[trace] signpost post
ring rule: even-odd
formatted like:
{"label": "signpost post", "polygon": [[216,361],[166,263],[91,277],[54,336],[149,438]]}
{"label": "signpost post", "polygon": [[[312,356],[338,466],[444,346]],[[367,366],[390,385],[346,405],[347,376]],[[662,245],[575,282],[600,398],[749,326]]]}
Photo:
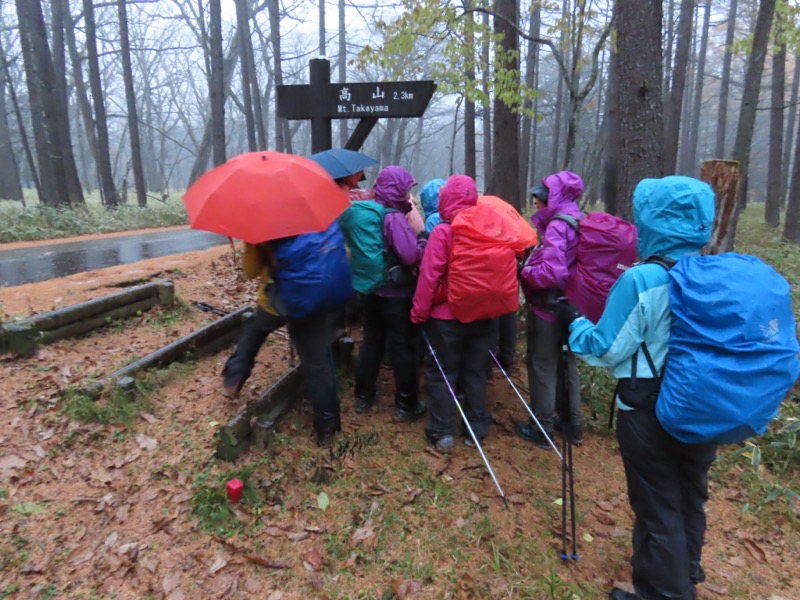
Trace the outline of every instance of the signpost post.
{"label": "signpost post", "polygon": [[358,151],[380,117],[394,118],[415,117],[422,116],[436,88],[435,82],[430,80],[416,81],[349,83],[330,83],[330,65],[328,59],[311,59],[310,64],[310,84],[277,86],[277,108],[279,116],[291,120],[311,119],[313,153],[332,148],[332,133],[331,120],[336,119],[361,119],[344,147]]}

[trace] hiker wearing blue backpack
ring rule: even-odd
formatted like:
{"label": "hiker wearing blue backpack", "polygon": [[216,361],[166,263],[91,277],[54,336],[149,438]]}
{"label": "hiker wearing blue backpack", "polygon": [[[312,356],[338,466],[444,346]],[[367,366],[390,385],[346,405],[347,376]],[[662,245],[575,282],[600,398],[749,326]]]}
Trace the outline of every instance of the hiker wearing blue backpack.
{"label": "hiker wearing blue backpack", "polygon": [[[374,187],[375,201],[382,209],[382,220],[373,223],[373,227],[381,228],[383,257],[375,264],[381,267],[378,286],[363,287],[354,279],[354,286],[363,294],[364,335],[358,357],[355,388],[355,411],[361,413],[369,412],[377,400],[377,381],[381,362],[387,345],[391,355],[395,384],[395,409],[393,417],[394,422],[403,422],[422,417],[427,407],[419,398],[417,367],[417,350],[416,329],[409,320],[417,270],[423,255],[427,237],[416,234],[404,216],[411,210],[410,192],[416,181],[408,171],[398,166],[386,166],[377,176]],[[358,237],[365,237],[357,226],[348,222],[347,209],[343,226],[351,244],[351,261],[359,260],[364,249],[359,248]],[[353,271],[361,276],[362,269],[354,266]]]}
{"label": "hiker wearing blue backpack", "polygon": [[798,377],[798,344],[788,282],[771,267],[756,257],[729,253],[701,257],[700,252],[710,238],[714,217],[714,193],[707,183],[688,177],[671,176],[640,181],[633,194],[633,213],[638,232],[638,253],[645,260],[624,272],[611,289],[602,315],[595,326],[567,301],[555,305],[560,324],[569,330],[569,347],[591,365],[609,367],[618,382],[615,397],[618,441],[626,473],[629,501],[635,515],[632,562],[635,595],[614,587],[609,598],[622,600],[675,598],[685,600],[696,598],[695,586],[706,579],[701,562],[706,522],[704,506],[708,498],[708,472],[715,458],[717,443],[739,442],[764,432]]}
{"label": "hiker wearing blue backpack", "polygon": [[[708,471],[715,457],[716,446],[712,444],[685,444],[667,433],[656,418],[655,403],[661,385],[656,373],[661,373],[666,361],[671,317],[668,289],[669,273],[659,264],[643,262],[627,270],[611,289],[604,312],[596,325],[581,316],[567,303],[559,304],[557,310],[562,326],[568,327],[570,348],[591,365],[609,367],[618,382],[616,394],[618,440],[626,473],[629,501],[635,514],[632,565],[635,595],[614,587],[609,597],[615,600],[676,598],[686,600],[695,598],[695,585],[706,578],[700,563],[706,525],[704,506],[708,498]],[[638,230],[638,250],[640,257],[661,256],[675,260],[700,253],[710,236],[714,215],[714,194],[708,184],[688,177],[671,176],[660,179],[645,179],[635,188],[633,200],[634,220]]]}
{"label": "hiker wearing blue backpack", "polygon": [[[556,322],[552,307],[553,299],[562,294],[577,258],[579,235],[573,226],[561,217],[579,220],[583,215],[577,203],[585,188],[580,176],[570,171],[563,171],[546,177],[541,185],[534,187],[531,191],[538,210],[530,219],[540,233],[541,244],[535,248],[520,272],[521,285],[529,306],[527,338],[527,367],[532,410],[544,432],[531,421],[517,423],[516,430],[519,436],[541,447],[548,448],[555,428],[561,424],[555,418],[558,372],[564,333]],[[567,354],[567,387],[570,421],[566,434],[571,436],[572,443],[579,445],[582,441],[582,422],[580,400],[580,384],[576,360],[572,353]]]}
{"label": "hiker wearing blue backpack", "polygon": [[420,193],[420,198],[425,217],[425,231],[430,234],[434,227],[438,224],[442,222],[439,212],[439,194],[440,190],[445,184],[445,180],[441,179],[433,179],[424,184]]}

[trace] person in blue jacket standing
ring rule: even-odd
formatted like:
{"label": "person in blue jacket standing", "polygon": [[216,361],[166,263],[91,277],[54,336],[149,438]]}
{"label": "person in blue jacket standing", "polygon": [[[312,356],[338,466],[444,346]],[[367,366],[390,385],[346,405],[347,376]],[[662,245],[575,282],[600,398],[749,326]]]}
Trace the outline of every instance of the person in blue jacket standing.
{"label": "person in blue jacket standing", "polygon": [[436,225],[442,222],[441,218],[438,211],[439,197],[439,191],[446,183],[444,179],[434,179],[425,183],[420,192],[420,197],[423,210],[425,214],[425,232],[430,233]]}
{"label": "person in blue jacket standing", "polygon": [[[623,273],[611,289],[603,315],[596,325],[581,316],[569,302],[557,302],[555,310],[560,325],[568,328],[570,349],[590,365],[609,367],[618,382],[615,400],[618,411],[616,431],[626,473],[629,501],[635,515],[631,564],[635,594],[616,588],[609,593],[612,600],[661,599],[693,600],[696,596],[695,585],[705,580],[701,559],[706,523],[704,506],[708,498],[708,472],[715,458],[717,448],[711,444],[686,444],[669,435],[660,425],[654,410],[660,387],[660,377],[666,361],[671,319],[668,271],[660,264],[644,260]],[[710,237],[714,215],[714,194],[708,184],[690,177],[670,176],[660,179],[644,179],[636,187],[633,198],[634,220],[638,230],[638,254],[643,260],[655,256],[676,260],[687,256],[698,255]]]}

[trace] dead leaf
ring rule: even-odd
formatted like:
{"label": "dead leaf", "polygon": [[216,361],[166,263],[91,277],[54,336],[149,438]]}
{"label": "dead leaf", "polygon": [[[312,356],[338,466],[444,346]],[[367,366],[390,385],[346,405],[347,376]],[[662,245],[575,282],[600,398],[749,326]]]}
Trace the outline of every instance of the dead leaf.
{"label": "dead leaf", "polygon": [[115,513],[114,518],[117,522],[121,523],[125,523],[128,519],[130,506],[126,504],[119,507]]}
{"label": "dead leaf", "polygon": [[596,499],[595,503],[598,507],[605,511],[611,511],[613,510],[613,506],[610,502],[597,500]]}
{"label": "dead leaf", "polygon": [[283,598],[284,594],[282,591],[275,590],[268,596],[267,600],[280,600]]}
{"label": "dead leaf", "polygon": [[746,561],[741,558],[742,557],[734,556],[726,559],[726,562],[736,567],[743,568],[747,566]]}
{"label": "dead leaf", "polygon": [[711,584],[705,584],[704,587],[707,590],[713,593],[724,597],[728,595],[728,588],[724,586],[719,586]]}
{"label": "dead leaf", "polygon": [[472,502],[476,504],[480,504],[480,501],[477,495],[473,492],[471,492],[469,496],[469,498]]}
{"label": "dead leaf", "polygon": [[400,600],[404,600],[408,598],[411,598],[422,590],[422,586],[423,584],[421,580],[404,580],[400,581],[395,581],[394,590],[399,599]]}
{"label": "dead leaf", "polygon": [[295,542],[304,540],[310,538],[310,534],[304,531],[303,532],[289,533],[287,536],[288,540]]}
{"label": "dead leaf", "polygon": [[150,424],[153,424],[158,422],[158,418],[151,414],[149,413],[143,412],[139,414],[141,418]]}
{"label": "dead leaf", "polygon": [[27,463],[27,461],[17,455],[11,454],[0,458],[0,476],[5,477],[9,477],[13,475],[18,471],[24,469]]}
{"label": "dead leaf", "polygon": [[357,529],[351,538],[354,542],[358,542],[367,540],[375,535],[374,531],[371,526],[372,525],[368,525]]}
{"label": "dead leaf", "polygon": [[464,527],[465,527],[466,523],[465,518],[464,520],[461,516],[456,520],[455,524],[456,528],[460,529]]}
{"label": "dead leaf", "polygon": [[237,574],[221,573],[206,583],[205,586],[213,597],[217,598],[221,598],[226,596],[230,593],[234,592],[237,586],[238,578]]}
{"label": "dead leaf", "polygon": [[136,434],[136,441],[139,447],[144,450],[155,450],[158,446],[158,441],[154,438],[149,437],[143,434]]}
{"label": "dead leaf", "polygon": [[223,568],[228,564],[227,560],[221,555],[216,555],[215,559],[209,569],[209,575],[213,575],[219,571]]}
{"label": "dead leaf", "polygon": [[311,549],[305,554],[304,559],[304,567],[306,563],[312,568],[308,570],[316,571],[321,567],[323,563],[323,559],[320,553],[317,549]]}
{"label": "dead leaf", "polygon": [[751,539],[747,538],[743,538],[743,540],[745,547],[752,556],[758,560],[762,562],[768,562],[766,553],[762,547],[757,543]]}
{"label": "dead leaf", "polygon": [[38,432],[36,435],[38,435],[40,440],[45,441],[43,440],[48,440],[56,434],[56,432],[55,428],[49,428],[51,429],[46,429],[43,431]]}
{"label": "dead leaf", "polygon": [[518,494],[516,494],[508,497],[508,502],[512,504],[516,504],[520,505],[525,503],[525,500],[523,496]]}
{"label": "dead leaf", "polygon": [[163,578],[162,583],[162,590],[168,594],[176,588],[180,584],[181,574],[178,572],[171,572]]}

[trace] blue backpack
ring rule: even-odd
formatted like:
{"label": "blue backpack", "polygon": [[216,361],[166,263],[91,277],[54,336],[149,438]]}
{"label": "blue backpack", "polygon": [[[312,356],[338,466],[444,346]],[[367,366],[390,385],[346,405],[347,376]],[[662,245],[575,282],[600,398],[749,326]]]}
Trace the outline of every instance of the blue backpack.
{"label": "blue backpack", "polygon": [[[751,436],[763,434],[800,374],[796,326],[788,282],[770,266],[753,256],[725,252],[725,254],[682,258],[670,271],[669,295],[672,318],[666,365],[656,406],[656,415],[664,429],[674,437],[686,443],[738,443]],[[652,260],[666,267],[670,267],[659,260]]]}
{"label": "blue backpack", "polygon": [[273,278],[275,283],[274,294],[268,288],[268,294],[279,313],[294,318],[298,318],[342,308],[350,299],[352,294],[351,272],[348,265],[344,237],[335,220],[324,232],[305,234],[273,241],[271,245],[277,265]]}

